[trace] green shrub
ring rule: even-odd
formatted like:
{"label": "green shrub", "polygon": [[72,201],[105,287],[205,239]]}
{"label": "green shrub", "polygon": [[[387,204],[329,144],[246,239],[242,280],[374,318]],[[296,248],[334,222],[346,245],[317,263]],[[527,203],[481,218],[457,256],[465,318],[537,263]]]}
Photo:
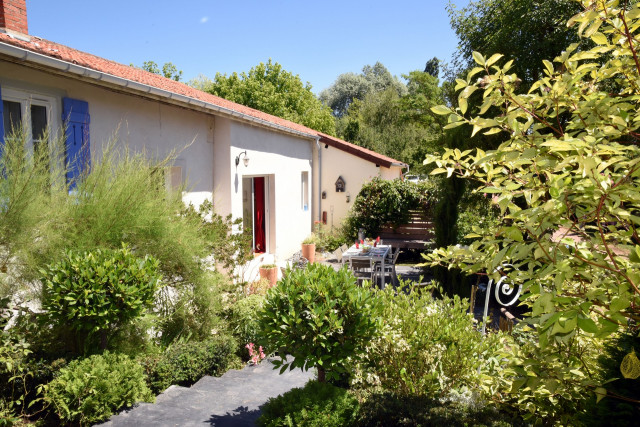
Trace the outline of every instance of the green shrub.
{"label": "green shrub", "polygon": [[436,185],[431,181],[425,181],[418,183],[399,180],[386,180],[376,177],[369,182],[363,185],[353,204],[349,215],[345,220],[345,233],[348,238],[356,238],[359,228],[363,228],[367,236],[374,236],[378,234],[381,227],[387,223],[397,225],[407,222],[409,217],[409,209],[427,209],[434,204],[436,196]]}
{"label": "green shrub", "polygon": [[265,297],[258,294],[253,294],[242,298],[232,305],[229,311],[229,325],[234,336],[236,336],[243,350],[245,344],[252,343],[264,346],[266,345],[260,335],[260,325],[258,315],[264,304]]}
{"label": "green shrub", "polygon": [[149,378],[150,387],[156,392],[162,392],[171,385],[190,386],[205,375],[220,375],[225,372],[232,361],[237,348],[237,342],[230,336],[215,336],[203,341],[179,341],[170,346],[163,354],[147,359],[145,363]]}
{"label": "green shrub", "polygon": [[94,355],[88,358],[71,362],[66,368],[61,369],[56,378],[48,384],[45,394],[46,399],[62,420],[87,425],[105,420],[121,408],[127,407],[141,401],[152,402],[154,398],[146,384],[142,367],[127,356],[106,352],[101,355]]}
{"label": "green shrub", "polygon": [[[20,288],[24,289],[41,276],[40,268],[60,262],[60,255],[71,248],[78,253],[89,251],[121,248],[123,242],[140,254],[148,254],[158,260],[170,297],[158,299],[160,330],[167,343],[180,333],[206,336],[218,321],[216,307],[210,303],[219,297],[210,286],[224,284],[206,272],[203,265],[213,249],[221,251],[229,249],[230,256],[235,254],[233,246],[228,244],[228,231],[233,224],[214,215],[211,227],[207,227],[200,215],[190,215],[185,208],[180,191],[167,191],[164,178],[166,169],[174,162],[175,152],[160,160],[149,159],[147,153],[133,153],[115,139],[104,144],[101,152],[96,152],[90,171],[77,182],[76,191],[70,196],[65,181],[65,171],[58,167],[64,165],[64,141],[60,138],[53,138],[46,162],[39,152],[34,153],[24,149],[27,144],[26,135],[6,136],[0,167],[8,173],[0,175],[0,200],[12,200],[0,209],[0,293],[10,295]],[[219,232],[210,234],[206,228],[213,228]]]}
{"label": "green shrub", "polygon": [[106,331],[140,316],[154,301],[154,295],[159,283],[158,262],[152,257],[136,258],[127,247],[116,251],[99,249],[92,252],[76,253],[69,251],[59,263],[51,265],[42,271],[43,277],[43,308],[47,311],[47,315],[54,323],[67,325],[74,330],[91,334],[98,332],[105,334],[101,347],[106,349]]}
{"label": "green shrub", "polygon": [[492,384],[492,378],[498,371],[497,361],[502,351],[500,336],[491,334],[484,337],[475,329],[472,315],[467,312],[469,303],[457,297],[451,298],[434,299],[429,293],[415,292],[396,294],[392,288],[378,294],[383,298],[382,310],[383,322],[379,335],[368,343],[359,375],[353,381],[368,386],[379,386],[384,390],[400,395],[426,395],[432,398],[445,398],[454,390],[469,389],[476,393],[481,393]]}
{"label": "green shrub", "polygon": [[365,427],[410,426],[484,426],[505,427],[519,425],[526,425],[517,416],[513,417],[505,412],[501,412],[493,406],[456,401],[444,402],[425,395],[398,395],[388,392],[367,394],[359,408],[358,418],[355,425]]}
{"label": "green shrub", "polygon": [[[346,365],[349,359],[357,359],[362,348],[372,339],[377,327],[376,300],[371,289],[357,287],[355,279],[351,272],[345,268],[336,272],[332,267],[320,264],[309,264],[305,270],[289,270],[277,286],[269,290],[259,320],[266,343],[270,351],[277,351],[282,360],[273,361],[283,372],[287,367],[308,369],[312,367],[318,368],[318,377],[323,382],[325,372],[329,379],[337,379],[341,373],[347,372]],[[287,354],[293,356],[293,361],[284,359]]]}
{"label": "green shrub", "polygon": [[621,374],[620,368],[623,358],[632,352],[640,355],[640,339],[637,329],[631,329],[608,340],[601,355],[598,358],[600,380],[604,381],[617,378],[607,384],[607,396],[597,403],[595,394],[591,395],[586,406],[586,411],[581,417],[582,421],[592,426],[605,426],[614,425],[618,426],[631,425],[640,419],[640,379],[624,378]]}
{"label": "green shrub", "polygon": [[351,239],[348,239],[342,227],[334,229],[330,229],[320,222],[316,222],[314,235],[315,235],[316,250],[322,252],[331,252],[335,250],[343,244],[347,243]]}
{"label": "green shrub", "polygon": [[319,427],[348,426],[353,425],[358,412],[358,400],[349,394],[347,390],[325,383],[310,381],[302,388],[295,388],[276,398],[270,398],[262,408],[262,415],[257,421],[257,425],[270,427],[289,426],[315,426]]}

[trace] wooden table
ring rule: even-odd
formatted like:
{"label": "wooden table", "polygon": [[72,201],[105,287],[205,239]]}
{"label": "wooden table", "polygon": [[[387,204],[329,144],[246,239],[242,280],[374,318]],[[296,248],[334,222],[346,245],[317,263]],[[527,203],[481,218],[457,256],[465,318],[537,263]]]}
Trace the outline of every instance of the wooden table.
{"label": "wooden table", "polygon": [[[354,244],[342,254],[343,258],[343,263],[347,263],[352,259],[357,259],[368,260],[373,262],[380,263],[381,272],[380,285],[381,289],[384,289],[385,285],[384,275],[386,258],[391,250],[391,245],[379,245],[376,247],[369,247],[369,251],[363,254],[362,245],[357,249]],[[373,270],[372,275],[373,277]]]}

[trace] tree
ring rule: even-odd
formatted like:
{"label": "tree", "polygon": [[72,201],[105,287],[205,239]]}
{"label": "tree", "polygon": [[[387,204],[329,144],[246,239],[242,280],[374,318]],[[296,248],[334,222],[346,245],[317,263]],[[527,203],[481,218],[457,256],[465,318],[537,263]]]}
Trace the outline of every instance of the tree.
{"label": "tree", "polygon": [[430,75],[434,77],[438,77],[439,73],[440,60],[436,57],[434,57],[428,61],[425,66],[424,73],[430,74]]}
{"label": "tree", "polygon": [[[438,86],[438,79],[428,74],[419,71],[415,71],[403,76],[408,82],[402,91],[392,85],[383,90],[371,90],[361,99],[355,99],[351,102],[346,114],[336,120],[337,134],[348,141],[407,163],[414,169],[423,169],[422,162],[425,155],[436,149],[435,142],[440,137],[442,120],[429,109],[442,101],[442,93]],[[376,87],[374,75],[382,76],[381,67],[365,67],[365,72],[361,78],[365,79],[364,74],[368,75],[369,87]],[[377,87],[384,87],[384,77],[379,77]]]}
{"label": "tree", "polygon": [[547,59],[552,60],[569,44],[580,41],[575,32],[565,25],[568,19],[580,11],[582,7],[574,0],[555,0],[551,1],[529,0],[477,0],[458,10],[450,2],[447,8],[449,13],[451,25],[459,39],[459,54],[456,61],[457,69],[462,70],[473,66],[472,52],[479,51],[489,56],[499,52],[514,60],[514,71],[523,82],[524,91],[542,75],[542,60]]}
{"label": "tree", "polygon": [[247,73],[243,72],[239,75],[235,72],[229,75],[218,73],[210,84],[201,78],[208,92],[226,99],[303,125],[331,135],[335,135],[335,126],[331,111],[320,102],[311,91],[312,87],[308,82],[304,84],[298,75],[293,74],[283,69],[281,65],[269,59],[268,64],[261,63],[253,68]]}
{"label": "tree", "polygon": [[[575,42],[552,62],[543,60],[543,76],[532,84],[528,93],[521,94],[513,60],[501,65],[502,55],[495,54],[488,58],[477,52],[472,53],[476,65],[464,79],[457,79],[458,107],[437,106],[433,111],[448,117],[448,129],[465,124],[472,127],[472,134],[504,134],[507,140],[492,151],[447,149],[443,156],[428,156],[426,163],[436,163],[435,173],[475,180],[480,186],[476,192],[491,196],[501,213],[501,223],[484,228],[474,227],[475,242],[468,248],[440,248],[427,258],[435,265],[458,266],[466,272],[487,274],[495,280],[506,274],[510,283],[522,288],[522,298],[531,308],[530,323],[536,327],[539,348],[550,358],[566,357],[551,369],[542,359],[530,358],[520,360],[512,386],[520,393],[519,402],[532,402],[527,395],[555,396],[558,378],[579,385],[581,390],[594,389],[599,401],[607,391],[593,382],[590,368],[575,347],[583,339],[600,340],[640,320],[640,154],[638,126],[640,119],[640,63],[637,52],[640,23],[640,8],[637,3],[618,6],[618,1],[582,0],[585,10],[569,20],[570,25],[578,25],[577,34],[595,45],[583,51]],[[478,114],[469,114],[467,99],[475,92],[482,93],[484,101]]]}
{"label": "tree", "polygon": [[180,81],[183,73],[182,71],[177,69],[177,68],[173,63],[169,62],[164,64],[161,71],[158,65],[153,61],[145,61],[141,68],[144,70],[155,74],[162,75],[167,78],[177,81]]}
{"label": "tree", "polygon": [[354,100],[363,100],[369,93],[381,92],[387,89],[391,88],[396,91],[399,96],[406,94],[406,87],[399,79],[391,74],[383,64],[376,62],[373,66],[367,65],[364,66],[361,74],[349,73],[341,74],[331,86],[320,93],[319,97],[322,102],[330,107],[334,115],[339,118],[343,116],[347,113],[349,107]]}

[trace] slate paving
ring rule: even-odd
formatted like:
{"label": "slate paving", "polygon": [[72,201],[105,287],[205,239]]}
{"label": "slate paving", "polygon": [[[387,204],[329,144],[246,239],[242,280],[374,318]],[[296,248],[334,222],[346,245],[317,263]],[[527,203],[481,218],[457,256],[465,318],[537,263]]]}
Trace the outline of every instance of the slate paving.
{"label": "slate paving", "polygon": [[156,398],[156,404],[142,403],[131,409],[114,416],[100,426],[116,427],[149,426],[167,427],[172,426],[252,426],[260,415],[260,407],[271,397],[275,397],[297,387],[303,387],[308,380],[315,378],[315,371],[310,370],[306,372],[296,369],[279,375],[279,370],[274,370],[270,359],[265,359],[259,366],[248,366],[241,370],[230,370],[220,377],[205,376],[191,387],[172,386]]}

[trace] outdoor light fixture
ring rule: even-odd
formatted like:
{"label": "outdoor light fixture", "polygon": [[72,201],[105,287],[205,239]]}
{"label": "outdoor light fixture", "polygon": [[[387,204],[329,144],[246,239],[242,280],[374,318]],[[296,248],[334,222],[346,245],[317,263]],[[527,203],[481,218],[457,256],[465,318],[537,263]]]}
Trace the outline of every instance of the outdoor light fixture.
{"label": "outdoor light fixture", "polygon": [[244,154],[244,157],[243,162],[245,166],[246,167],[247,167],[249,162],[249,158],[247,154],[247,152],[246,150],[242,152],[235,158],[235,164],[237,168],[240,162],[240,156]]}

